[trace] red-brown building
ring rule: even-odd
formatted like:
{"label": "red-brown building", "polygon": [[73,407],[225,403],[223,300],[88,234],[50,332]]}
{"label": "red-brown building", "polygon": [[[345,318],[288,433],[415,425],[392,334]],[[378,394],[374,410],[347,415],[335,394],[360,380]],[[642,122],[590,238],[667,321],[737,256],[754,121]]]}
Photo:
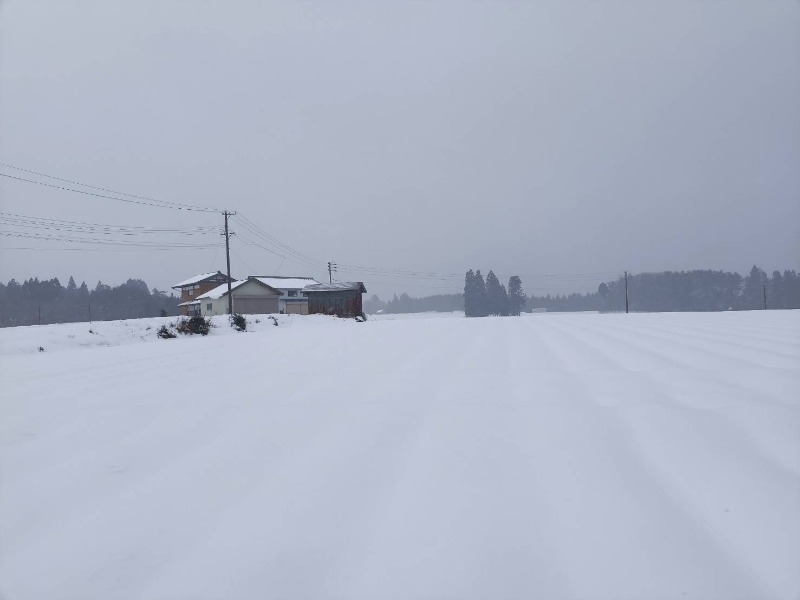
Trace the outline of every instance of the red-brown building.
{"label": "red-brown building", "polygon": [[320,314],[335,315],[341,317],[354,317],[363,315],[362,296],[367,290],[362,282],[338,282],[327,284],[319,284],[306,286],[303,291],[308,298],[308,306],[309,314]]}
{"label": "red-brown building", "polygon": [[[197,297],[208,292],[229,281],[233,282],[236,281],[220,271],[198,275],[172,286],[172,289],[179,290],[181,294],[181,304],[194,301]],[[189,316],[192,306],[180,306],[181,314],[185,316]]]}

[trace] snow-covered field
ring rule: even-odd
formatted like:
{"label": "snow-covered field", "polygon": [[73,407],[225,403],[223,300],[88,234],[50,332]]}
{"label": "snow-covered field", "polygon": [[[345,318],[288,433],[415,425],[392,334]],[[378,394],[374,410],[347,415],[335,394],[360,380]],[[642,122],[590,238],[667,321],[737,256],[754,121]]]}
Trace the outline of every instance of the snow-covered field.
{"label": "snow-covered field", "polygon": [[320,317],[282,317],[278,328],[263,317],[253,332],[236,333],[221,324],[208,338],[157,340],[154,332],[167,319],[0,329],[0,595],[4,600],[397,599],[417,598],[666,599],[800,599],[800,310],[708,314],[542,314],[516,318],[377,318],[362,324]]}

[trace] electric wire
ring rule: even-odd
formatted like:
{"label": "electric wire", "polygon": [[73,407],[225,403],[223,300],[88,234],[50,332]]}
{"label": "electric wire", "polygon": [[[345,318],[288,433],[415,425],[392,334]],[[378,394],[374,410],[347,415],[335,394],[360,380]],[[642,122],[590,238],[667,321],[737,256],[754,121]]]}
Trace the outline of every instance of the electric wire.
{"label": "electric wire", "polygon": [[14,238],[35,239],[49,241],[56,241],[72,243],[110,245],[140,247],[163,248],[210,248],[220,244],[179,243],[171,242],[159,242],[155,241],[143,242],[139,242],[127,240],[113,240],[90,238],[72,237],[68,237],[30,233],[0,231],[0,236]]}
{"label": "electric wire", "polygon": [[237,253],[232,249],[230,249],[231,254],[232,254],[237,258],[238,258],[241,263],[251,271],[251,273],[255,273],[259,271],[256,270],[250,265]]}
{"label": "electric wire", "polygon": [[35,183],[58,189],[113,199],[125,202],[129,202],[162,208],[172,208],[178,210],[182,210],[204,212],[222,212],[217,209],[170,201],[161,200],[149,197],[114,190],[102,187],[71,180],[5,163],[0,162],[0,166],[13,169],[67,183],[118,195],[136,199],[143,202],[137,202],[121,198],[117,198],[64,187],[19,177],[2,173],[0,175],[14,179],[31,183]]}
{"label": "electric wire", "polygon": [[289,245],[279,240],[265,231],[245,216],[240,213],[236,213],[232,219],[242,226],[252,234],[259,238],[264,242],[270,244],[282,253],[281,256],[287,256],[291,255],[300,261],[316,268],[324,267],[324,262],[309,256],[303,253]]}
{"label": "electric wire", "polygon": [[22,226],[31,226],[35,225],[44,227],[53,226],[72,227],[89,231],[123,231],[147,233],[155,232],[162,233],[221,232],[221,227],[215,226],[181,227],[159,228],[147,226],[116,225],[77,221],[73,221],[31,216],[4,212],[0,212],[0,221],[8,224]]}

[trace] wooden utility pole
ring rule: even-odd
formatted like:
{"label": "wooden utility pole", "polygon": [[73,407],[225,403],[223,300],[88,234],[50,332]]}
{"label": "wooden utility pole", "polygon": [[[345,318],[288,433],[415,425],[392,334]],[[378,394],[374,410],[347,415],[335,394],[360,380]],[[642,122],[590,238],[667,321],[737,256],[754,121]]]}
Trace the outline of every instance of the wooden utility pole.
{"label": "wooden utility pole", "polygon": [[229,240],[230,236],[228,224],[228,217],[237,214],[226,211],[223,212],[224,218],[225,239],[226,251],[227,275],[228,313],[229,315],[233,314],[232,305],[231,280],[230,255]]}
{"label": "wooden utility pole", "polygon": [[763,309],[766,310],[767,310],[767,303],[766,286],[767,285],[763,284]]}
{"label": "wooden utility pole", "polygon": [[626,270],[625,272],[625,302],[626,314],[630,313],[629,312],[628,288],[628,274]]}
{"label": "wooden utility pole", "polygon": [[329,275],[329,284],[332,283],[332,272],[335,272],[337,267],[336,263],[330,261],[327,263]]}

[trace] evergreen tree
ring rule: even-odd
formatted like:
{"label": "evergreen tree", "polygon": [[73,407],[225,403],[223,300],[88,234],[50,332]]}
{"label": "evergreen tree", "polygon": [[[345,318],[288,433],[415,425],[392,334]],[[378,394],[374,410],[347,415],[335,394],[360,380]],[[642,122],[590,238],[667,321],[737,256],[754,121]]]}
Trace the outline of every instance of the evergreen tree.
{"label": "evergreen tree", "polygon": [[476,311],[476,284],[474,272],[470,268],[465,275],[464,294],[464,301],[465,317],[473,317],[477,316]]}
{"label": "evergreen tree", "polygon": [[485,293],[487,314],[498,315],[508,315],[508,308],[507,293],[500,283],[495,274],[490,270],[486,278],[485,287]]}
{"label": "evergreen tree", "polygon": [[515,316],[519,316],[525,305],[526,299],[522,286],[522,282],[519,276],[514,275],[509,279],[508,288],[508,314]]}
{"label": "evergreen tree", "polygon": [[768,297],[767,302],[768,308],[773,309],[784,308],[784,301],[783,278],[780,271],[775,270],[773,274],[768,286]]}
{"label": "evergreen tree", "polygon": [[783,274],[783,308],[795,309],[800,307],[800,279],[794,270],[785,270]]}
{"label": "evergreen tree", "polygon": [[489,314],[487,305],[486,284],[480,270],[476,270],[474,278],[475,292],[475,311],[474,316],[479,317],[487,316]]}
{"label": "evergreen tree", "polygon": [[744,287],[742,295],[742,304],[741,308],[747,310],[763,308],[763,300],[764,286],[766,283],[766,273],[754,265],[744,283]]}

